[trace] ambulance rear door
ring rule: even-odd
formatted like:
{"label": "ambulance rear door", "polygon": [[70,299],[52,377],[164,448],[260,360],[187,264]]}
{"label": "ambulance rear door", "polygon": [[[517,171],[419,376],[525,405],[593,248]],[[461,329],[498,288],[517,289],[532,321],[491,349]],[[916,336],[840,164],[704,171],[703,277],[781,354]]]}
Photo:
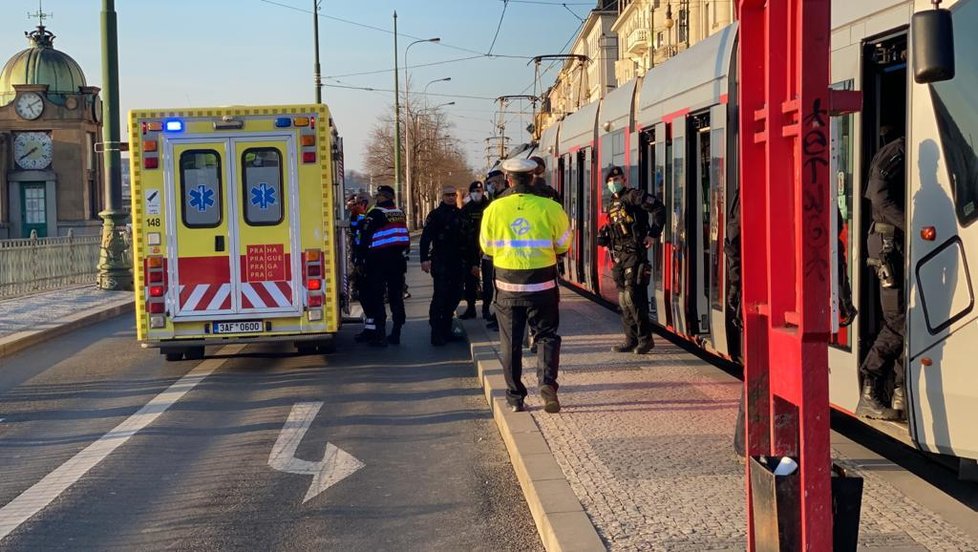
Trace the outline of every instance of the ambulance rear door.
{"label": "ambulance rear door", "polygon": [[167,195],[167,227],[177,231],[168,233],[168,242],[170,281],[170,304],[175,306],[174,319],[198,316],[221,316],[234,314],[236,310],[235,291],[236,271],[235,258],[230,240],[235,224],[232,207],[233,189],[231,184],[228,154],[229,144],[226,140],[209,139],[197,140],[176,139],[164,141],[165,174]]}
{"label": "ambulance rear door", "polygon": [[238,294],[239,313],[288,314],[300,315],[304,293],[301,284],[301,254],[299,228],[297,153],[293,133],[284,133],[280,135],[234,138],[232,144],[235,166],[235,192],[240,208],[236,209],[237,241],[235,248],[239,261],[240,276]]}

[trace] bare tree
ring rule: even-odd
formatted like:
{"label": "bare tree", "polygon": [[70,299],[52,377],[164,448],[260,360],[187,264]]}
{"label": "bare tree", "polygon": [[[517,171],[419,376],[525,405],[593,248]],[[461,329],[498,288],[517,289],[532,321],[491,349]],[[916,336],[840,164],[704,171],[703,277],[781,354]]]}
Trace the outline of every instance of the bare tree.
{"label": "bare tree", "polygon": [[[402,172],[410,165],[415,223],[423,219],[423,215],[440,200],[440,191],[443,185],[468,186],[475,174],[468,164],[461,150],[459,140],[452,133],[453,127],[442,110],[436,109],[405,109],[407,119],[402,126],[402,133],[410,134],[409,140],[402,137],[402,158],[406,160],[410,156],[410,162],[402,163]],[[379,118],[375,124],[366,147],[366,172],[376,181],[394,182],[394,127],[392,114],[385,114]]]}

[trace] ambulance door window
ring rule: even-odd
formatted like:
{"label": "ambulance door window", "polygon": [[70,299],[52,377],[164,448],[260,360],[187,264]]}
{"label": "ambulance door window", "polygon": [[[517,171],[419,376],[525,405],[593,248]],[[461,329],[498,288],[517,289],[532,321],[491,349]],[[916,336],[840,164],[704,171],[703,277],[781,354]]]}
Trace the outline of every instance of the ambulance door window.
{"label": "ambulance door window", "polygon": [[181,194],[183,201],[182,217],[184,225],[189,228],[214,228],[221,224],[223,215],[221,171],[220,155],[215,150],[188,150],[181,153],[179,163]]}
{"label": "ambulance door window", "polygon": [[250,226],[275,226],[282,222],[284,214],[282,155],[277,148],[248,148],[242,154],[244,206],[244,219]]}

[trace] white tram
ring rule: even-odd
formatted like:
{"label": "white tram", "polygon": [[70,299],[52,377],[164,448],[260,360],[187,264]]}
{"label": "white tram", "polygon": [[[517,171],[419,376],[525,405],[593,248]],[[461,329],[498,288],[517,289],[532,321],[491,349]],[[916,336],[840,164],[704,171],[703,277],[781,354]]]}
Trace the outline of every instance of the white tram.
{"label": "white tram", "polygon": [[[974,303],[978,281],[978,61],[978,0],[944,1],[951,11],[955,30],[956,77],[949,81],[920,85],[912,79],[910,21],[914,12],[932,9],[930,0],[833,1],[831,80],[834,88],[863,91],[862,112],[832,117],[832,159],[838,208],[839,241],[859,315],[851,326],[837,328],[830,349],[830,398],[837,410],[852,413],[860,391],[858,367],[880,324],[877,284],[863,251],[870,222],[868,202],[861,197],[870,159],[880,146],[877,136],[883,124],[905,129],[907,140],[905,209],[907,220],[905,287],[908,296],[906,354],[908,422],[873,425],[930,452],[954,456],[974,465],[978,449],[978,309]],[[654,278],[650,287],[652,317],[660,327],[716,355],[736,360],[741,339],[728,302],[728,279],[737,266],[724,251],[728,222],[738,211],[736,69],[737,27],[736,23],[545,129],[534,153],[547,159],[548,179],[561,193],[576,234],[563,271],[568,285],[613,303],[616,298],[607,251],[596,246],[596,230],[605,222],[610,195],[601,177],[612,164],[624,167],[630,182],[659,196],[668,208],[667,228],[652,253]]]}

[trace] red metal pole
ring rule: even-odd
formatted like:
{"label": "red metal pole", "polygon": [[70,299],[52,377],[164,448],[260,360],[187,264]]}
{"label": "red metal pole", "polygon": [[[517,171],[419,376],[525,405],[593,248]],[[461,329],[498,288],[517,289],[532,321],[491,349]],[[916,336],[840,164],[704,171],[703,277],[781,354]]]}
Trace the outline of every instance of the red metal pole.
{"label": "red metal pole", "polygon": [[[803,550],[831,551],[832,537],[827,346],[830,335],[830,285],[829,80],[830,0],[739,0],[740,35],[739,66],[740,76],[741,210],[745,328],[745,386],[747,394],[747,455],[795,456],[799,459],[801,526],[798,530]],[[749,548],[754,551],[753,508],[748,461],[747,478]]]}

